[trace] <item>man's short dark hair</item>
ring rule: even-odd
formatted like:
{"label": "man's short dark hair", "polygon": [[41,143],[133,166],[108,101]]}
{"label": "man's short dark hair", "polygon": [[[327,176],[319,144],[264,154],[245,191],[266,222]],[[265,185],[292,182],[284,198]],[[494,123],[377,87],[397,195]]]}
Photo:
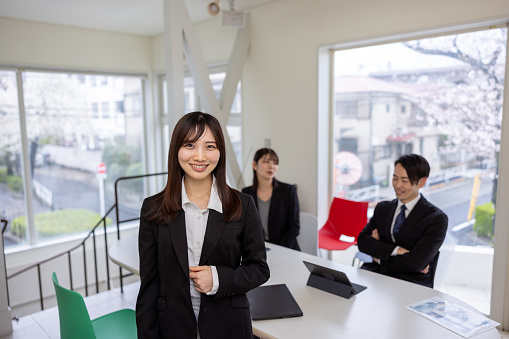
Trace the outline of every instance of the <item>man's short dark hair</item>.
{"label": "man's short dark hair", "polygon": [[419,155],[415,154],[407,154],[403,155],[396,160],[394,166],[400,164],[406,171],[411,184],[413,185],[418,183],[421,178],[427,178],[430,172],[430,168],[429,164],[425,158]]}

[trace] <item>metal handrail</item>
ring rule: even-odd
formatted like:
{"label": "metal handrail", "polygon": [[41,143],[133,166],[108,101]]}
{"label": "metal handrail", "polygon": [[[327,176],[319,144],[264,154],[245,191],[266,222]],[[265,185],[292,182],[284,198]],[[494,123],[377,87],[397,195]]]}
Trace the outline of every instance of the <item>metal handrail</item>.
{"label": "metal handrail", "polygon": [[[38,273],[39,291],[41,310],[44,310],[44,304],[42,290],[41,274],[40,269],[41,265],[48,262],[61,257],[67,254],[68,258],[70,285],[71,283],[71,290],[73,290],[72,268],[71,259],[71,252],[81,247],[83,248],[84,267],[85,287],[85,293],[88,297],[88,283],[86,259],[86,251],[85,242],[92,236],[94,243],[94,256],[96,279],[96,293],[99,293],[99,287],[97,269],[97,256],[95,238],[96,230],[102,223],[104,228],[106,257],[106,264],[108,268],[108,255],[106,225],[106,218],[117,205],[117,203],[115,203],[102,218],[92,229],[79,244],[70,249],[40,261],[16,272],[8,276],[7,277],[7,281],[12,278],[30,270],[36,268]],[[109,269],[107,269],[107,277],[108,289],[110,289],[110,278]]]}
{"label": "metal handrail", "polygon": [[[7,275],[7,269],[5,266],[6,274],[6,284],[8,288],[8,280],[14,277],[36,268],[38,275],[39,293],[41,310],[44,310],[44,304],[41,277],[41,265],[63,256],[67,254],[68,261],[70,284],[70,289],[74,290],[72,275],[72,269],[71,252],[81,247],[83,250],[85,290],[86,296],[89,296],[88,285],[86,247],[85,243],[92,236],[93,247],[96,293],[99,293],[99,283],[97,257],[96,234],[96,230],[102,223],[104,231],[105,251],[107,282],[108,290],[111,289],[110,280],[109,260],[106,224],[106,220],[109,214],[115,209],[116,213],[117,239],[120,239],[120,224],[126,222],[139,220],[139,217],[125,220],[119,220],[118,187],[118,183],[122,181],[167,174],[166,173],[158,173],[118,178],[115,182],[115,204],[109,208],[109,209],[101,219],[91,230],[79,244],[70,249],[40,261],[22,269],[8,276]],[[123,278],[133,274],[123,275],[121,266],[120,269],[120,278],[121,292],[123,292]],[[4,225],[2,229],[2,242],[3,240],[3,233],[7,227],[8,221],[2,218],[1,221]],[[7,287],[7,296],[8,304],[10,307],[9,293]],[[4,261],[5,263],[5,254]]]}
{"label": "metal handrail", "polygon": [[[2,239],[2,249],[4,250],[5,248],[4,239],[3,235],[8,225],[8,220],[2,218],[1,221],[2,224],[4,224],[2,228],[2,233],[1,231]],[[7,267],[6,265],[5,252],[3,256],[4,264],[5,276],[6,278],[7,276]],[[8,305],[10,305],[9,298],[9,292],[8,288],[7,277],[6,280],[6,285],[7,299]]]}
{"label": "metal handrail", "polygon": [[[167,172],[160,173],[154,173],[150,174],[118,178],[115,182],[115,201],[118,202],[118,183],[122,181],[135,179],[147,177],[163,175],[167,175]],[[132,221],[141,219],[140,218],[136,218],[119,221],[119,211],[117,207],[116,211],[117,229],[117,240],[121,239],[120,238],[120,223]],[[123,270],[121,266],[119,266],[119,271],[120,289],[123,294],[123,278],[133,275],[134,274],[130,272],[126,274],[123,274],[122,271]]]}

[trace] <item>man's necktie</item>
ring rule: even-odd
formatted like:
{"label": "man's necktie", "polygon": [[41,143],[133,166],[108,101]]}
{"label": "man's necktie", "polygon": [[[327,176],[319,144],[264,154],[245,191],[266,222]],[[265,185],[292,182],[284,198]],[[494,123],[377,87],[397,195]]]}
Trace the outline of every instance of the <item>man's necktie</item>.
{"label": "man's necktie", "polygon": [[403,205],[402,204],[400,212],[396,218],[393,230],[393,234],[396,235],[404,221],[405,221],[406,217],[405,213],[406,207],[407,206]]}

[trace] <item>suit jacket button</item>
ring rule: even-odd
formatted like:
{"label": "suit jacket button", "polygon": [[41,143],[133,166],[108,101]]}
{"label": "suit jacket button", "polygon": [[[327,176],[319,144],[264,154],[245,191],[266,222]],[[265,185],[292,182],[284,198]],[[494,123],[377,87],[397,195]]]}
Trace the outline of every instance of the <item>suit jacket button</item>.
{"label": "suit jacket button", "polygon": [[203,308],[202,311],[204,314],[207,312],[207,308]]}

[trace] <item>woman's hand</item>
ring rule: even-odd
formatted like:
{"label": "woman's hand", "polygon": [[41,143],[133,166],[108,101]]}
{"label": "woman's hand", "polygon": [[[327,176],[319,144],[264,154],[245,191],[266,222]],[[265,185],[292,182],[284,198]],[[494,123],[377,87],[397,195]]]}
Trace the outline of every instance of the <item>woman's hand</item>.
{"label": "woman's hand", "polygon": [[213,286],[213,282],[212,269],[208,266],[196,266],[192,267],[189,267],[190,272],[189,276],[193,281],[194,284],[197,291],[203,293],[207,293],[211,291]]}

